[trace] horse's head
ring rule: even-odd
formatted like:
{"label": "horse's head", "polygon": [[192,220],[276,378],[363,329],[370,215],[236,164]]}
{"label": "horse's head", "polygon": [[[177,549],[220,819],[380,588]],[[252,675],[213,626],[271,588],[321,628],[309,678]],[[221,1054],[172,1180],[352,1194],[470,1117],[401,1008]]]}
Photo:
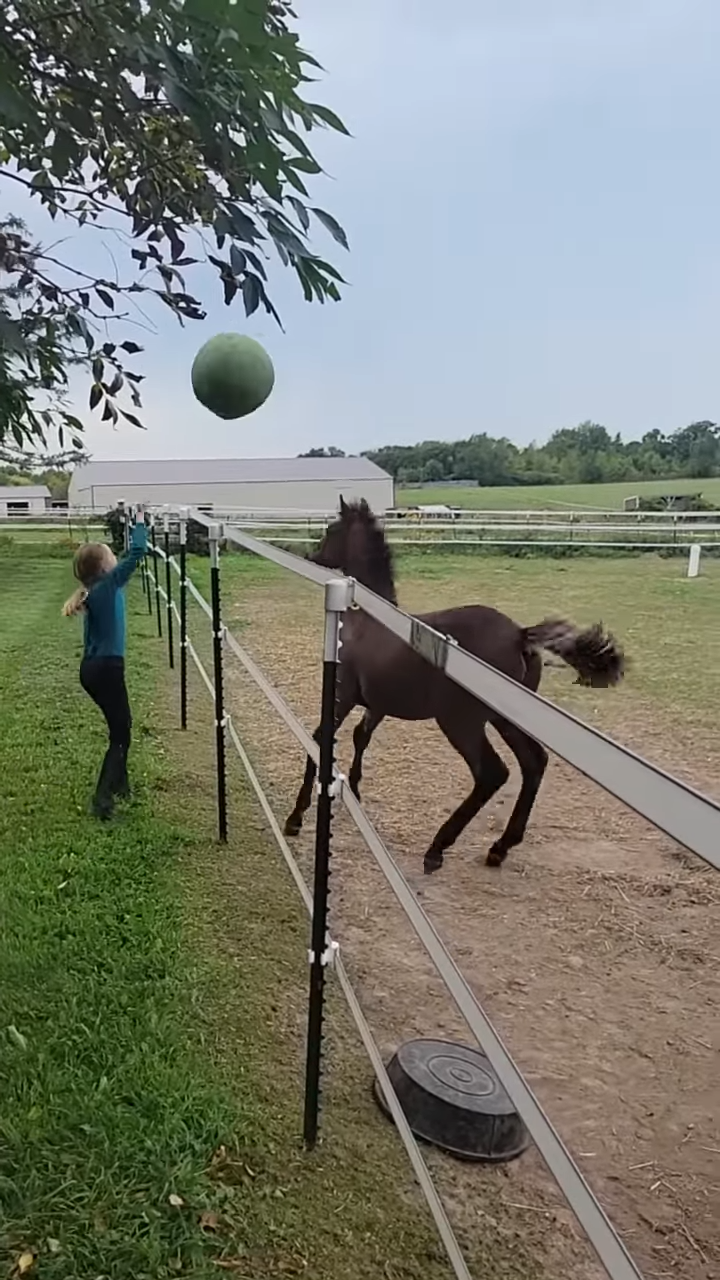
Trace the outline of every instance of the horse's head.
{"label": "horse's head", "polygon": [[383,533],[365,499],[348,503],[340,496],[339,517],[329,525],[319,547],[306,558],[326,568],[338,570],[394,602],[395,598],[391,554]]}

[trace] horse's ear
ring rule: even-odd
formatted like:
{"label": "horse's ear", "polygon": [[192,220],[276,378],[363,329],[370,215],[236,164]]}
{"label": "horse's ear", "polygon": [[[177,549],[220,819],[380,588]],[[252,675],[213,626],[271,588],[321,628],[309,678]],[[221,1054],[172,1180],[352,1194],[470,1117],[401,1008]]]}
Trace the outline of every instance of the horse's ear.
{"label": "horse's ear", "polygon": [[370,509],[367,500],[363,498],[360,503],[360,510],[363,514],[368,515],[370,514]]}
{"label": "horse's ear", "polygon": [[341,517],[346,516],[348,512],[348,507],[341,493],[339,496],[339,512]]}

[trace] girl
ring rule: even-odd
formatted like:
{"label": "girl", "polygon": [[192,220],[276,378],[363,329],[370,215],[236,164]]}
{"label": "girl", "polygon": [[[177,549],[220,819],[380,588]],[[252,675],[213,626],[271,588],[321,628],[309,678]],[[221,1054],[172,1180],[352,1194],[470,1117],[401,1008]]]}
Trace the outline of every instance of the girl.
{"label": "girl", "polygon": [[124,672],[125,630],[125,603],[122,589],[147,552],[147,534],[143,509],[138,506],[131,547],[119,562],[107,544],[86,544],[79,549],[74,559],[74,574],[82,585],[65,603],[62,611],[65,616],[84,614],[84,653],[80,668],[80,684],[102,711],[106,720],[109,734],[109,745],[100,771],[92,807],[94,815],[103,820],[111,818],[116,795],[124,798],[129,795],[127,763],[132,723]]}

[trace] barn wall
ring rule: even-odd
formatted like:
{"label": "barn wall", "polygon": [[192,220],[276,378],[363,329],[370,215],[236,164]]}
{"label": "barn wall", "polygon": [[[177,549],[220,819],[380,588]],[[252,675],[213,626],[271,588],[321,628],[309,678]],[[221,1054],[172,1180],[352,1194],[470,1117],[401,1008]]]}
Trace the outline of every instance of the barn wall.
{"label": "barn wall", "polygon": [[394,505],[394,486],[391,478],[379,477],[353,481],[319,480],[307,481],[196,484],[192,482],[181,484],[96,485],[89,489],[79,486],[72,477],[68,499],[71,506],[88,506],[104,511],[116,505],[119,500],[155,506],[166,504],[203,506],[211,504],[218,510],[235,507],[253,510],[277,510],[290,509],[319,511],[330,514],[338,509],[340,493],[346,500],[365,498],[374,511],[381,513]]}

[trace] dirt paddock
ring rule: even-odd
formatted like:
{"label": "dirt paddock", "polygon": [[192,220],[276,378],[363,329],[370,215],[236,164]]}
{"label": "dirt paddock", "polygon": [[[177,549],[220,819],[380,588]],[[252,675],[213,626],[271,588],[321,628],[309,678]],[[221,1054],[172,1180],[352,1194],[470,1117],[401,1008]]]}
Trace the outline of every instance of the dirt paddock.
{"label": "dirt paddock", "polygon": [[[436,877],[422,877],[422,856],[434,831],[470,788],[464,765],[433,726],[384,723],[367,754],[362,801],[647,1278],[720,1278],[720,1079],[718,1075],[720,967],[719,877],[556,758],[552,758],[524,843],[498,872],[483,865],[488,844],[510,811],[519,782],[513,760],[511,781],[466,832]],[[341,813],[335,823],[332,899],[333,934],[339,938],[371,1024],[385,1052],[415,1034],[467,1038],[465,1027],[351,822]],[[432,1155],[439,1184],[460,1232],[480,1232],[490,1214],[532,1247],[550,1274],[564,1267],[581,1280],[603,1274],[535,1150],[504,1168],[466,1167]],[[237,583],[226,574],[225,619],[307,725],[314,728],[319,704],[322,610],[318,592],[288,575]],[[575,691],[566,672],[549,669],[542,691],[701,788],[718,793],[720,746],[703,732],[703,750],[698,753],[694,718],[683,722],[630,683],[617,695]],[[294,801],[304,762],[296,743],[235,662],[227,662],[232,714],[281,819]],[[418,610],[461,598],[456,580],[447,587],[408,580],[401,592],[403,606]],[[305,867],[311,861],[313,822],[311,815],[296,848]],[[348,769],[352,724],[340,734],[339,761]]]}

